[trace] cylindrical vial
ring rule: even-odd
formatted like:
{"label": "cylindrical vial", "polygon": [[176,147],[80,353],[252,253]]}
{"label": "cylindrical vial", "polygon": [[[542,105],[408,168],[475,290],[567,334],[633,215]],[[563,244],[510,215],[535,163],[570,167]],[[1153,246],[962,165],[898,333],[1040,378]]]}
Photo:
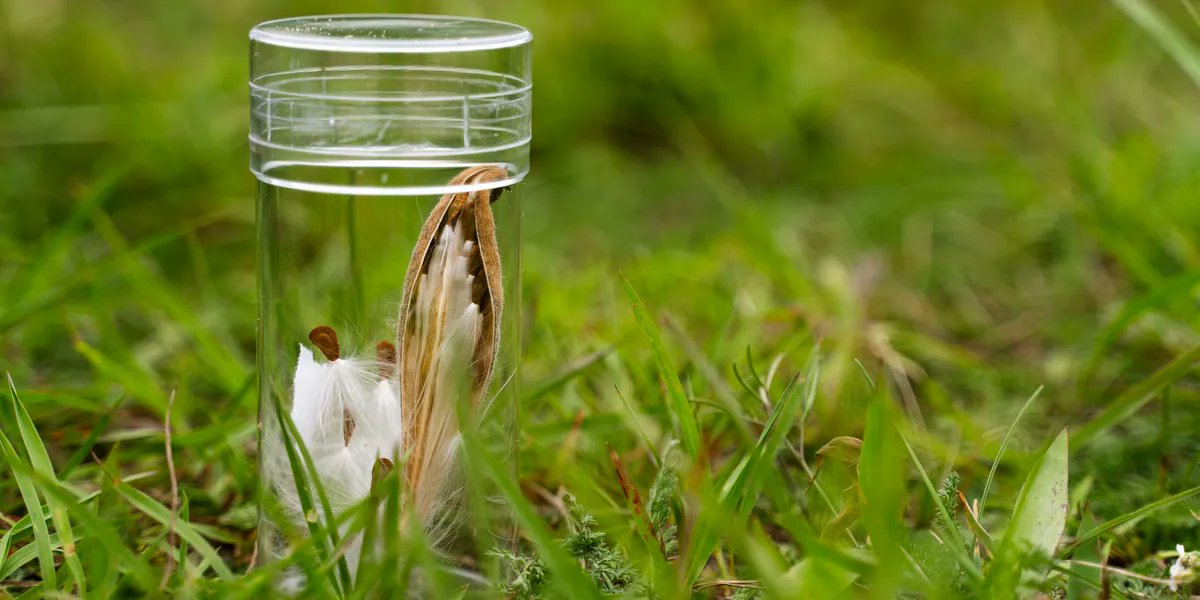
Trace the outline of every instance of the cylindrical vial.
{"label": "cylindrical vial", "polygon": [[[417,539],[431,547],[465,543],[461,556],[490,545],[478,537],[507,530],[479,511],[496,507],[473,499],[459,467],[462,433],[470,428],[490,451],[515,454],[520,334],[520,184],[529,169],[528,152],[531,130],[531,33],[517,25],[487,20],[423,15],[342,15],[293,18],[263,23],[250,30],[250,167],[257,179],[260,523],[259,561],[292,561],[282,572],[289,585],[353,586],[362,573],[373,556],[396,554],[394,539]],[[329,580],[314,583],[314,572]]]}

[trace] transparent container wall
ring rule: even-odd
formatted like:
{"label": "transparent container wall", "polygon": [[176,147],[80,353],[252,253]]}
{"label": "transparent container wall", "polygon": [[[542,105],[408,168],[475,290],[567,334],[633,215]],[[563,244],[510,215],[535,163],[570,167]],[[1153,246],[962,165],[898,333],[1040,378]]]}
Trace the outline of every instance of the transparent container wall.
{"label": "transparent container wall", "polygon": [[[516,26],[496,22],[442,17],[371,15],[303,18],[265,23],[251,31],[251,169],[258,180],[259,292],[260,561],[287,560],[301,546],[342,557],[330,586],[352,585],[360,563],[388,554],[385,541],[405,537],[386,529],[419,523],[423,542],[482,569],[485,549],[504,544],[508,529],[503,510],[467,480],[455,451],[462,444],[453,427],[472,430],[482,446],[515,469],[520,333],[520,182],[527,172],[530,129],[529,33]],[[299,565],[285,571],[288,585],[308,585],[310,575]],[[470,168],[489,176],[460,178]]]}

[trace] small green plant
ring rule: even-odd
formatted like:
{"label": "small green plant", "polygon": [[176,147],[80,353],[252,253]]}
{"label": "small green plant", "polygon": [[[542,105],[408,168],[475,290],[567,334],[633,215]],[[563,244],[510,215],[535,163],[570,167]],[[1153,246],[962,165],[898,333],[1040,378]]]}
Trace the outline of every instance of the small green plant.
{"label": "small green plant", "polygon": [[648,509],[648,517],[656,533],[663,556],[669,559],[676,556],[679,548],[678,527],[680,512],[678,501],[679,485],[678,469],[679,455],[676,445],[671,444],[663,455],[662,464],[650,489]]}
{"label": "small green plant", "polygon": [[[561,541],[562,545],[592,579],[599,591],[607,595],[622,594],[635,588],[636,573],[626,557],[611,546],[604,534],[596,529],[597,525],[594,517],[581,509],[573,496],[569,494],[563,498],[572,518],[571,534]],[[497,587],[503,596],[522,600],[542,598],[548,594],[548,575],[545,565],[537,554],[497,549],[491,553],[507,562],[511,577]]]}

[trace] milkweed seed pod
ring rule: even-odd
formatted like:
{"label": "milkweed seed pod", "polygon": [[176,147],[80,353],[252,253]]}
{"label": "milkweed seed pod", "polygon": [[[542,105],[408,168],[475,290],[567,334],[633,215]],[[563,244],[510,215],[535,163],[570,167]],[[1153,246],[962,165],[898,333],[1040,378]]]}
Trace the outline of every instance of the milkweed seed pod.
{"label": "milkweed seed pod", "polygon": [[[325,359],[323,363],[309,347],[301,344],[293,382],[292,419],[336,514],[360,504],[370,493],[381,466],[402,468],[405,518],[416,518],[436,542],[455,520],[449,509],[458,503],[458,455],[462,409],[480,409],[492,376],[499,346],[503,298],[500,257],[491,207],[504,190],[487,186],[505,178],[504,168],[480,165],[461,172],[449,183],[458,187],[479,187],[477,191],[443,195],[422,227],[407,270],[397,321],[396,342],[379,342],[373,359],[344,355],[336,331],[323,324],[309,333],[309,341]],[[294,480],[276,484],[285,509],[303,520]],[[357,564],[362,539],[350,540],[346,558]],[[288,464],[285,451],[273,447],[271,462]]]}

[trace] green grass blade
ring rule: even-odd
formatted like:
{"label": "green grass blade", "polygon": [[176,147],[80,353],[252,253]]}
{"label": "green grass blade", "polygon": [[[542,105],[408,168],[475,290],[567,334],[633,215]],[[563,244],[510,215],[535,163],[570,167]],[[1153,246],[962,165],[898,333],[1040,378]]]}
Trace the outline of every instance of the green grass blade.
{"label": "green grass blade", "polygon": [[0,536],[0,570],[3,570],[5,563],[5,558],[8,557],[12,542],[16,535],[31,527],[31,519],[29,513],[23,516],[6,531],[3,536]]}
{"label": "green grass blade", "polygon": [[[111,555],[121,567],[131,574],[134,580],[146,590],[156,589],[157,583],[144,563],[131,553],[108,522],[102,519],[84,504],[88,499],[95,497],[96,493],[81,496],[76,492],[67,488],[56,479],[47,477],[37,472],[28,464],[17,461],[10,461],[14,476],[18,482],[26,481],[30,485],[36,487],[48,500],[62,506],[88,533],[90,538],[99,542],[104,548],[107,555]],[[0,449],[6,457],[15,457],[15,451],[7,437],[0,430]],[[43,523],[47,517],[39,510]],[[38,532],[35,525],[35,537]]]}
{"label": "green grass blade", "polygon": [[547,567],[553,575],[550,584],[558,589],[563,598],[600,600],[601,595],[594,582],[587,576],[576,562],[554,538],[542,517],[522,494],[518,483],[496,457],[487,451],[475,437],[467,435],[463,439],[464,447],[468,452],[466,457],[469,465],[481,470],[495,483],[496,489],[509,505],[517,522],[539,552]]}
{"label": "green grass blade", "polygon": [[28,513],[31,517],[31,523],[34,533],[33,544],[37,551],[42,578],[48,588],[57,589],[57,580],[53,555],[53,546],[42,505],[34,484],[21,467],[24,466],[7,436],[0,430],[0,448],[17,484]]}
{"label": "green grass blade", "polygon": [[607,357],[613,351],[613,347],[607,347],[575,359],[567,363],[564,368],[543,380],[528,386],[530,390],[521,397],[521,403],[527,403],[537,399],[561,387]]}
{"label": "green grass blade", "polygon": [[[339,546],[339,536],[335,524],[336,520],[321,481],[311,457],[292,419],[279,402],[273,402],[276,420],[280,425],[281,442],[285,450],[293,477],[298,499],[311,535],[316,542],[315,547],[323,563]],[[338,561],[338,572],[336,576],[331,574],[333,587],[344,594],[350,581],[349,568],[344,559]],[[316,511],[318,507],[312,496],[312,489],[316,490],[321,509],[325,517],[325,526],[321,523]]]}
{"label": "green grass blade", "polygon": [[[189,551],[188,539],[184,538],[180,540],[176,558],[177,570],[177,574],[186,577]],[[180,494],[180,502],[178,516],[178,521],[190,522],[190,500],[188,494],[184,492]]]}
{"label": "green grass blade", "polygon": [[200,556],[207,560],[217,575],[223,580],[233,579],[234,575],[214,548],[187,522],[179,518],[172,519],[172,512],[160,503],[139,490],[124,482],[116,481],[114,485],[119,494],[138,510],[166,527],[174,526],[176,532],[183,540],[187,541]]}
{"label": "green grass blade", "polygon": [[707,355],[682,327],[667,315],[664,324],[679,347],[698,374],[708,385],[716,399],[716,406],[735,417],[727,422],[733,425],[741,443],[748,445],[754,443],[754,437],[743,410],[729,386],[713,363],[711,357]]}
{"label": "green grass blade", "polygon": [[1102,360],[1124,332],[1144,315],[1155,309],[1167,304],[1172,300],[1188,298],[1191,289],[1200,284],[1200,271],[1192,271],[1180,275],[1169,280],[1142,296],[1130,299],[1123,304],[1119,312],[1097,337],[1087,360],[1081,370],[1076,382],[1076,394],[1081,397],[1085,386],[1091,382]]}
{"label": "green grass blade", "polygon": [[68,478],[70,473],[81,464],[90,454],[102,435],[108,431],[113,415],[126,397],[122,395],[113,403],[107,409],[101,416],[98,422],[93,425],[88,435],[79,446],[69,457],[60,472],[63,479]]}
{"label": "green grass blade", "polygon": [[797,393],[796,379],[793,379],[785,389],[779,401],[770,415],[752,455],[753,460],[746,472],[741,488],[732,490],[737,501],[739,519],[745,519],[749,514],[767,480],[775,469],[776,460],[797,418],[803,396]]}
{"label": "green grass blade", "polygon": [[1174,359],[1151,375],[1123,393],[1105,407],[1102,412],[1081,428],[1072,436],[1075,448],[1079,449],[1091,442],[1099,435],[1135,413],[1158,394],[1161,390],[1187,375],[1200,360],[1200,345],[1197,345]]}
{"label": "green grass blade", "polygon": [[636,321],[649,341],[656,360],[659,374],[667,389],[670,409],[678,431],[678,436],[686,453],[693,458],[700,454],[700,431],[675,367],[662,339],[659,329],[630,281],[622,274],[621,280]]}
{"label": "green grass blade", "polygon": [[[0,566],[0,580],[4,580],[8,578],[18,569],[32,561],[39,554],[39,549],[35,544],[30,544],[17,549]],[[56,548],[60,546],[59,538],[57,534],[52,533],[49,537],[51,546]]]}
{"label": "green grass blade", "polygon": [[1193,44],[1168,21],[1162,17],[1154,7],[1144,0],[1112,0],[1115,4],[1132,20],[1145,30],[1180,66],[1196,84],[1200,86],[1200,53]]}
{"label": "green grass blade", "polygon": [[819,386],[821,371],[821,357],[819,346],[814,348],[809,358],[805,368],[806,373],[803,390],[803,399],[801,411],[801,423],[806,422],[815,404]]}
{"label": "green grass blade", "polygon": [[980,499],[979,504],[981,512],[986,505],[986,501],[997,470],[1001,462],[1006,449],[1012,438],[1022,417],[1035,400],[1038,398],[1045,386],[1039,386],[1023,405],[1014,419],[1006,433],[997,452],[996,456],[989,471]]}
{"label": "green grass blade", "polygon": [[[33,469],[37,473],[49,479],[56,479],[54,469],[48,453],[28,412],[20,399],[10,373],[7,378],[8,389],[19,432]],[[58,503],[48,499],[47,504],[51,514],[51,518],[62,544],[62,552],[65,565],[78,586],[79,595],[87,596],[86,576],[76,551],[76,541],[72,531],[70,519],[65,508]]]}
{"label": "green grass blade", "polygon": [[[7,531],[0,538],[0,571],[6,571],[4,557],[8,557],[12,544],[19,535],[32,528],[32,521],[30,515],[27,514],[22,517]],[[80,502],[85,502],[99,495],[99,491],[95,491],[79,498]],[[35,545],[26,545],[25,548],[33,549]]]}
{"label": "green grass blade", "polygon": [[165,416],[168,398],[153,375],[142,367],[119,363],[111,358],[105,353],[93,347],[81,339],[76,339],[74,343],[75,348],[92,366],[97,373],[97,379],[119,382],[131,397],[139,401],[143,406],[154,411],[156,415]]}
{"label": "green grass blade", "polygon": [[[965,542],[956,527],[949,527],[945,529],[950,539],[948,545],[952,546],[951,553],[967,575],[978,581],[982,576],[979,570],[966,552]],[[953,523],[954,521],[938,497],[937,489],[933,484],[911,445],[905,436],[901,433],[900,438],[903,442],[913,463],[917,469],[939,515],[945,523]]]}
{"label": "green grass blade", "polygon": [[656,464],[661,464],[662,458],[649,435],[645,430],[640,421],[641,416],[618,386],[615,390],[617,396],[625,410],[630,427],[635,431],[640,441],[653,458]]}
{"label": "green grass blade", "polygon": [[[793,380],[773,409],[755,445],[743,458],[727,478],[720,492],[719,501],[722,515],[732,515],[737,519],[734,523],[741,523],[747,518],[765,482],[774,471],[776,459],[790,430],[795,423],[801,404],[802,394],[797,393],[798,387]],[[715,520],[706,518],[697,521],[690,539],[686,577],[686,583],[690,586],[697,578],[719,542],[721,528]]]}
{"label": "green grass blade", "polygon": [[792,588],[810,598],[846,598],[846,591],[857,578],[857,574],[837,564],[817,559],[813,557],[806,557],[788,570],[785,577]]}
{"label": "green grass blade", "polygon": [[1063,548],[1059,554],[1065,556],[1086,543],[1126,523],[1136,520],[1200,494],[1200,485],[1156,501],[1130,512],[1103,523],[1089,530],[1079,538]]}
{"label": "green grass blade", "polygon": [[963,506],[962,512],[969,531],[973,534],[989,555],[992,554],[996,546],[991,536],[980,522],[967,503],[965,498],[960,492],[958,496]]}
{"label": "green grass blade", "polygon": [[158,581],[144,562],[133,554],[123,542],[111,524],[87,506],[77,493],[67,488],[59,481],[42,476],[23,465],[19,468],[25,469],[36,481],[43,494],[50,500],[60,503],[88,533],[89,537],[99,542],[107,554],[112,556],[119,567],[130,573],[133,579],[147,591],[157,589]]}
{"label": "green grass blade", "polygon": [[[1098,569],[1076,564],[1072,564],[1067,568],[1073,576],[1067,586],[1067,600],[1083,600],[1090,597],[1090,590],[1102,589],[1102,572]],[[1094,543],[1089,546],[1085,543],[1079,546],[1071,558],[1098,564],[1102,564],[1099,545]],[[1091,511],[1085,508],[1080,517],[1076,538],[1081,539],[1097,526]],[[1085,590],[1085,586],[1090,589]]]}
{"label": "green grass blade", "polygon": [[879,565],[871,586],[882,598],[893,595],[903,576],[904,559],[901,549],[903,535],[900,517],[904,511],[904,471],[902,457],[898,452],[898,433],[893,424],[896,418],[886,398],[876,398],[868,408],[858,468],[860,485],[864,502],[861,519],[870,535],[872,549]]}

